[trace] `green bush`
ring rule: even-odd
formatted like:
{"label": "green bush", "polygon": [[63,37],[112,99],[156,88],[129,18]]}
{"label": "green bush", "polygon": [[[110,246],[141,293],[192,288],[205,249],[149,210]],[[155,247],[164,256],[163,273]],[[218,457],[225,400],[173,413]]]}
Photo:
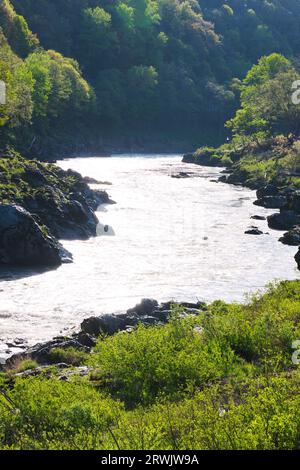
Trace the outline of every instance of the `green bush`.
{"label": "green bush", "polygon": [[9,371],[9,373],[20,373],[35,369],[36,368],[38,367],[38,363],[35,361],[31,359],[27,359],[25,360],[17,361],[16,363],[12,365]]}
{"label": "green bush", "polygon": [[[10,374],[0,374],[0,449],[107,449],[154,450],[219,449],[231,450],[242,449],[300,449],[300,368],[292,362],[293,342],[300,339],[300,281],[290,281],[270,286],[266,292],[255,296],[243,305],[215,302],[197,316],[183,318],[177,309],[167,326],[140,327],[132,333],[121,333],[99,341],[93,353],[82,358],[93,366],[94,372],[91,377],[70,376],[67,382],[60,380],[61,373],[53,366],[46,375],[28,378],[17,378]],[[73,359],[74,351],[56,351],[56,358],[65,362],[67,353]]]}
{"label": "green bush", "polygon": [[87,357],[87,355],[85,352],[77,350],[74,348],[69,348],[65,349],[59,348],[54,348],[49,354],[49,362],[53,364],[60,363],[65,363],[74,366],[79,366],[85,362]]}
{"label": "green bush", "polygon": [[90,361],[99,371],[99,379],[107,381],[114,394],[129,404],[144,403],[151,402],[162,393],[172,396],[180,395],[189,387],[201,387],[233,372],[237,363],[231,348],[214,340],[206,341],[205,336],[195,325],[195,319],[180,319],[175,315],[167,326],[148,328],[141,326],[134,332],[130,334],[120,334],[103,341],[99,341],[96,350],[96,354],[92,355]]}

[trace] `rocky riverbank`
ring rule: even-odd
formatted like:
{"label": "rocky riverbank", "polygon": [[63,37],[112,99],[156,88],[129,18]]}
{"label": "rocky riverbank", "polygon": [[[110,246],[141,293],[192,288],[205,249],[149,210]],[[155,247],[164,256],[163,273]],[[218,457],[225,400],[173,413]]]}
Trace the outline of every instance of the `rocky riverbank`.
{"label": "rocky riverbank", "polygon": [[[270,229],[281,231],[287,231],[279,239],[280,242],[288,245],[299,247],[298,251],[295,257],[298,267],[300,270],[300,190],[292,186],[282,186],[282,182],[277,185],[275,181],[258,188],[256,192],[257,199],[254,203],[255,205],[264,207],[270,209],[278,209],[279,211],[267,217],[267,222]],[[245,185],[245,181],[243,178],[238,179],[234,171],[220,178],[220,181],[231,184],[240,184]]]}
{"label": "rocky riverbank", "polygon": [[0,264],[5,264],[21,266],[42,266],[49,267],[58,266],[64,262],[72,262],[72,255],[65,251],[58,240],[63,239],[71,240],[78,239],[84,240],[96,235],[98,221],[95,212],[100,204],[113,203],[105,191],[93,190],[88,185],[88,180],[72,170],[65,171],[53,164],[47,164],[34,160],[26,160],[16,153],[13,152],[0,156]]}
{"label": "rocky riverbank", "polygon": [[140,324],[145,326],[162,325],[168,323],[173,309],[177,306],[180,310],[182,315],[198,315],[200,311],[207,310],[206,304],[202,302],[194,303],[178,303],[171,301],[160,304],[155,300],[151,299],[143,299],[141,303],[121,314],[108,314],[100,316],[89,317],[82,322],[80,327],[80,331],[67,336],[59,336],[48,342],[36,344],[32,347],[28,347],[21,339],[17,339],[8,344],[6,353],[8,354],[10,349],[12,353],[16,347],[19,352],[10,356],[5,362],[2,358],[2,368],[8,369],[25,360],[32,360],[41,366],[52,364],[59,362],[59,356],[55,356],[54,352],[58,350],[67,350],[71,349],[88,353],[95,346],[97,338],[101,337],[112,336],[118,333],[125,332],[131,332]]}
{"label": "rocky riverbank", "polygon": [[[208,148],[201,148],[194,153],[184,155],[183,162],[197,165],[227,167],[222,171],[223,175],[218,180],[219,182],[248,187],[256,191],[257,199],[254,203],[255,205],[280,211],[267,217],[267,222],[270,229],[287,232],[278,239],[281,243],[299,247],[295,259],[300,270],[300,174],[297,165],[299,141],[281,138],[280,140],[274,138],[263,147],[242,148],[238,151],[226,145],[218,149]],[[250,235],[259,235],[263,233],[256,227],[252,227],[252,229],[245,232]]]}

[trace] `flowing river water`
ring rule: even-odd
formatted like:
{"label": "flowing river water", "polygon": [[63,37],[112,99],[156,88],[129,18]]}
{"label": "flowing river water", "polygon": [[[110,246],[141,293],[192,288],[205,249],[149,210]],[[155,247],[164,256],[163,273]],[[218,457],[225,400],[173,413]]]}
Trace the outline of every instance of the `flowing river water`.
{"label": "flowing river water", "polygon": [[[60,162],[60,166],[65,169],[71,168],[83,174],[111,184],[101,184],[94,187],[107,190],[110,196],[118,204],[99,207],[98,215],[99,221],[99,236],[86,241],[63,242],[65,247],[74,254],[74,263],[45,273],[20,272],[7,269],[1,271],[0,290],[0,355],[8,353],[6,343],[15,338],[21,338],[31,343],[49,339],[72,328],[77,328],[82,320],[90,316],[123,311],[148,296],[160,301],[175,300],[195,301],[199,300],[212,301],[219,298],[229,301],[244,301],[247,294],[257,291],[273,280],[300,278],[293,258],[297,248],[282,245],[278,240],[280,232],[269,230],[266,221],[250,220],[251,216],[255,214],[266,216],[276,211],[254,206],[255,192],[248,189],[215,182],[220,173],[220,169],[181,164],[181,155],[117,155],[110,157],[94,157],[70,159]],[[247,235],[243,232],[252,225],[258,226],[266,234],[259,236]],[[178,179],[170,177],[181,171],[192,172],[194,177]],[[103,231],[107,224],[108,232]]]}

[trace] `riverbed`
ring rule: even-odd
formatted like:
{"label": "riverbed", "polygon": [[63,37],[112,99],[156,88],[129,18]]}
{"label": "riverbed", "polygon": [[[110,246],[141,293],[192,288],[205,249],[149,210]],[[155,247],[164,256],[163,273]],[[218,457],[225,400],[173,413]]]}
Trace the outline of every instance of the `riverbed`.
{"label": "riverbed", "polygon": [[[111,157],[90,157],[65,160],[59,163],[63,169],[71,168],[102,182],[94,188],[105,189],[117,204],[100,207],[97,214],[99,219],[98,236],[87,241],[63,242],[64,246],[74,254],[74,263],[55,270],[41,273],[22,272],[6,269],[1,271],[0,294],[0,339],[2,345],[17,337],[32,343],[48,340],[54,336],[77,328],[83,319],[90,316],[124,311],[147,296],[164,302],[171,299],[190,301],[223,299],[227,301],[246,301],[249,295],[274,280],[300,278],[293,258],[297,248],[283,245],[277,241],[282,232],[269,230],[266,221],[258,221],[249,219],[254,214],[266,216],[276,211],[254,206],[255,192],[248,189],[215,182],[220,175],[220,169],[181,164],[182,155],[116,155]],[[265,233],[259,237],[243,233],[252,225],[259,227]],[[171,178],[182,171],[193,173],[191,178]]]}

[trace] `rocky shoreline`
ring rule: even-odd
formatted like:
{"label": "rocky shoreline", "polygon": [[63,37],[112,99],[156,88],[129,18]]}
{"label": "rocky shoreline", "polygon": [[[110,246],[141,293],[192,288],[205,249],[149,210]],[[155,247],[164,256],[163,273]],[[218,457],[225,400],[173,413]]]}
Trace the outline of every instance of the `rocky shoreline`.
{"label": "rocky shoreline", "polygon": [[91,179],[71,170],[64,171],[56,165],[43,163],[33,160],[27,160],[15,153],[0,156],[0,264],[27,267],[41,266],[48,268],[57,267],[64,263],[72,262],[72,255],[64,249],[59,240],[84,240],[97,235],[98,220],[94,213],[100,205],[112,203],[106,191],[91,189],[89,185]]}
{"label": "rocky shoreline", "polygon": [[[174,307],[179,307],[183,316],[188,315],[198,315],[200,311],[208,309],[205,303],[201,302],[194,303],[184,302],[179,303],[172,301],[159,304],[156,300],[150,299],[143,299],[141,303],[121,314],[108,314],[90,317],[82,321],[79,331],[68,336],[58,336],[49,341],[29,347],[19,338],[7,346],[13,349],[17,347],[20,351],[10,356],[6,361],[2,361],[2,369],[7,370],[24,360],[34,360],[38,365],[42,366],[56,364],[53,360],[53,351],[60,349],[67,350],[71,348],[81,352],[89,353],[96,344],[97,338],[109,336],[124,332],[131,332],[139,325],[149,326],[166,324],[169,320]],[[31,372],[24,372],[26,376]]]}
{"label": "rocky shoreline", "polygon": [[[283,181],[286,174],[279,175],[270,183],[268,183],[258,180],[249,184],[247,181],[248,175],[233,166],[222,170],[223,175],[218,180],[218,182],[248,187],[256,191],[257,200],[253,204],[269,209],[277,209],[280,211],[267,217],[267,222],[270,229],[281,231],[287,231],[278,239],[281,243],[292,246],[298,246],[298,250],[295,256],[295,260],[300,271],[300,190],[295,187],[284,185]],[[199,159],[195,161],[193,154],[186,154],[183,158],[183,163],[190,163],[202,166],[219,166],[217,162],[210,163],[206,160],[200,163]],[[263,233],[256,227],[252,227],[244,233],[251,235],[260,235]],[[254,215],[252,219],[257,218]]]}

